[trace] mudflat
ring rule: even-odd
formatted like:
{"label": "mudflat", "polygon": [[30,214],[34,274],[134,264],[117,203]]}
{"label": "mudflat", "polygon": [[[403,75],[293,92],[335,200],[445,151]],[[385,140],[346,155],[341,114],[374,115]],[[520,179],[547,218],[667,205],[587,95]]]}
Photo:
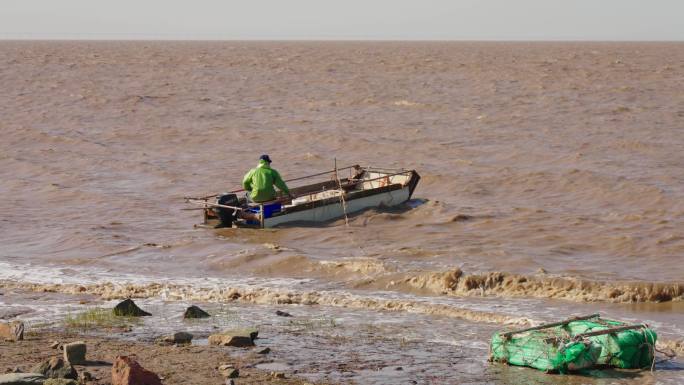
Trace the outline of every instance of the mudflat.
{"label": "mudflat", "polygon": [[302,379],[294,378],[278,378],[276,372],[254,369],[255,365],[266,360],[255,352],[238,358],[231,356],[227,349],[214,346],[158,346],[151,342],[147,343],[102,337],[97,337],[67,332],[47,332],[29,333],[24,340],[17,342],[1,342],[0,369],[3,373],[18,370],[28,374],[35,366],[54,357],[63,357],[62,351],[51,346],[56,342],[61,343],[84,341],[88,349],[85,364],[73,366],[80,375],[87,371],[92,379],[85,382],[94,385],[112,384],[112,364],[117,356],[124,355],[131,356],[146,369],[152,371],[162,378],[164,384],[220,384],[226,381],[217,368],[222,365],[231,365],[239,371],[239,376],[234,380],[241,384],[293,384],[304,385],[310,383]]}

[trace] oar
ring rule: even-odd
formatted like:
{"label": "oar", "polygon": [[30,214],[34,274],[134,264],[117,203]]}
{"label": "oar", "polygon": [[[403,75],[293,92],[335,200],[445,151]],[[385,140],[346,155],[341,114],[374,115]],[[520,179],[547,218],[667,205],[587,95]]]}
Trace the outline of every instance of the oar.
{"label": "oar", "polygon": [[201,205],[205,207],[205,208],[210,207],[216,207],[230,209],[238,211],[242,211],[245,209],[244,208],[219,204],[202,201],[200,202],[199,200],[190,198],[186,200],[190,203]]}

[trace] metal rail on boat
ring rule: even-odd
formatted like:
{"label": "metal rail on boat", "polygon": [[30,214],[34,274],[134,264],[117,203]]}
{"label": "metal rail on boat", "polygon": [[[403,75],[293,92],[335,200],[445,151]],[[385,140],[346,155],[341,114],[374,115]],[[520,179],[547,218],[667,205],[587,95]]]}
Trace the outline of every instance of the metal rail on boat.
{"label": "metal rail on boat", "polygon": [[[384,172],[388,171],[393,173],[370,179],[363,179],[364,182],[371,182],[411,172],[411,170],[400,168],[397,169],[391,168],[361,167],[357,165],[348,166],[334,170],[328,171],[295,178],[285,180],[286,183],[301,180],[307,179],[328,174],[333,174],[340,171],[340,170],[355,169],[366,171]],[[184,197],[185,201],[194,200],[207,200],[216,197],[217,194],[213,194],[200,197]],[[239,189],[228,191],[228,193],[236,193],[246,191],[244,189]],[[300,197],[295,195],[295,198]],[[349,178],[350,181],[354,179]],[[303,194],[306,195],[311,195],[309,194]]]}

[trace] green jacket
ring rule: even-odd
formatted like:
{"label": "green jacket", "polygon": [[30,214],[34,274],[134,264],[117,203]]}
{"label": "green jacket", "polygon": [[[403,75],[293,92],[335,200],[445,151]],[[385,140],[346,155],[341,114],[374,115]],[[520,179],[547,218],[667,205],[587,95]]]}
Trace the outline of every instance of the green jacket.
{"label": "green jacket", "polygon": [[250,198],[255,202],[263,202],[272,200],[276,198],[276,193],[273,185],[277,186],[282,191],[287,194],[289,194],[289,189],[277,171],[271,168],[268,162],[260,160],[258,166],[247,173],[243,179],[243,188],[250,193]]}

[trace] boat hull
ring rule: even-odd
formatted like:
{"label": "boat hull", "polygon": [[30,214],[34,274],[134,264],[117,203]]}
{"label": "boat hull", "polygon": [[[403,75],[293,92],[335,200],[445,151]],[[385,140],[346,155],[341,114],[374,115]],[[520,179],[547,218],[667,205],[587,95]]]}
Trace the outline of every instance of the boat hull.
{"label": "boat hull", "polygon": [[346,208],[341,201],[334,202],[321,206],[264,219],[264,227],[273,227],[291,222],[324,222],[343,217],[347,214],[356,213],[374,207],[390,207],[399,205],[409,200],[410,196],[410,189],[408,186],[403,188],[346,201]]}

